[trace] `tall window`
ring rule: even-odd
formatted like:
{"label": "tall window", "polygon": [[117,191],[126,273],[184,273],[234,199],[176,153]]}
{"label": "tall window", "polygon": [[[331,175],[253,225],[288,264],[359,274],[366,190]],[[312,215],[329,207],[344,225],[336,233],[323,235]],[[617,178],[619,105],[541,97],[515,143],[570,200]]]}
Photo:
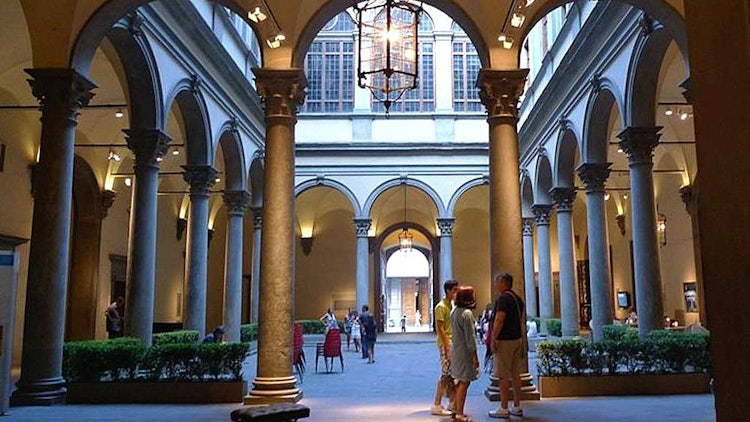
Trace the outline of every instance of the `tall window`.
{"label": "tall window", "polygon": [[475,47],[463,30],[454,22],[453,27],[452,60],[453,58],[453,103],[454,111],[461,112],[479,112],[483,111],[476,86],[477,77],[481,64]]}
{"label": "tall window", "polygon": [[[408,91],[396,102],[391,105],[390,112],[407,112],[411,113],[420,112],[433,112],[435,107],[434,68],[434,45],[433,24],[431,18],[425,13],[421,13],[418,29],[419,33],[418,66],[418,73],[417,88]],[[372,102],[372,110],[375,112],[384,112],[384,107],[382,103],[373,99]]]}
{"label": "tall window", "polygon": [[312,43],[305,59],[305,70],[308,81],[307,96],[301,112],[324,112],[328,113],[349,112],[353,111],[355,78],[354,71],[354,40],[353,36],[355,29],[352,19],[346,12],[342,12],[326,24]]}

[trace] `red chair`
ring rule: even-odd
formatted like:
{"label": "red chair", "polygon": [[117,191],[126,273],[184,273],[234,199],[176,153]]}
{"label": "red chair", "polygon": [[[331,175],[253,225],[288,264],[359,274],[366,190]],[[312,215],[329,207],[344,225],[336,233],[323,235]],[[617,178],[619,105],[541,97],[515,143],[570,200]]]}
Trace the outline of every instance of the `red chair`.
{"label": "red chair", "polygon": [[[342,371],[344,370],[344,364],[343,360],[341,336],[339,329],[330,329],[326,335],[325,343],[318,343],[316,349],[316,371],[317,373],[318,359],[321,355],[324,357],[324,362],[326,366],[326,372],[333,370],[333,366],[334,358],[338,356],[339,357]],[[329,366],[328,359],[330,359],[330,369]]]}
{"label": "red chair", "polygon": [[302,327],[301,323],[295,323],[294,326],[293,349],[293,365],[299,376],[301,381],[305,371],[305,367],[306,361],[303,347],[304,343]]}

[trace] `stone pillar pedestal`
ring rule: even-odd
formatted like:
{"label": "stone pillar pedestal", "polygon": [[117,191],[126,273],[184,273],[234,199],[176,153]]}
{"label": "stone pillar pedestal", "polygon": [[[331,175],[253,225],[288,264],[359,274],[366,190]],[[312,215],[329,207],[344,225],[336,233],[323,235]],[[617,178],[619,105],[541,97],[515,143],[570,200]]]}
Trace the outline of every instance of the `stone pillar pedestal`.
{"label": "stone pillar pedestal", "polygon": [[606,180],[609,176],[611,163],[585,163],[577,168],[578,175],[586,186],[588,240],[589,256],[589,265],[591,292],[593,336],[594,340],[603,340],[601,326],[612,324],[613,312],[613,299],[610,276],[605,202],[604,198],[605,192],[604,188]]}
{"label": "stone pillar pedestal", "polygon": [[362,305],[369,304],[369,265],[368,242],[368,232],[371,226],[371,219],[354,219],[353,222],[355,227],[357,239],[356,250],[357,259],[356,264],[356,309],[360,309]]}
{"label": "stone pillar pedestal", "polygon": [[552,211],[552,206],[544,204],[536,204],[532,206],[532,210],[535,216],[535,223],[537,227],[537,239],[539,270],[539,290],[541,333],[548,334],[547,320],[554,317],[554,298],[553,293],[550,244],[550,215]]}
{"label": "stone pillar pedestal", "polygon": [[575,187],[558,187],[551,190],[551,194],[557,209],[559,264],[561,321],[563,337],[573,337],[579,335],[578,298],[576,283],[576,270],[575,263],[572,215],[573,205],[576,195]]}
{"label": "stone pillar pedestal", "polygon": [[455,218],[438,218],[437,223],[440,230],[440,280],[441,286],[446,280],[453,279],[452,262],[452,234],[455,224]]}
{"label": "stone pillar pedestal", "polygon": [[661,281],[659,248],[656,227],[657,223],[653,179],[653,150],[658,144],[661,127],[628,127],[618,134],[620,146],[627,155],[629,160],[630,174],[634,267],[636,291],[636,308],[638,315],[638,323],[639,335],[643,338],[652,330],[663,328],[663,305]]}
{"label": "stone pillar pedestal", "polygon": [[252,209],[253,217],[253,248],[252,257],[251,304],[251,323],[258,323],[259,313],[260,273],[261,244],[262,240],[262,219],[263,209],[260,207],[255,207]]}
{"label": "stone pillar pedestal", "polygon": [[242,275],[243,253],[243,222],[245,211],[250,194],[242,189],[238,191],[225,191],[223,198],[227,213],[227,227],[225,257],[224,298],[223,324],[225,331],[224,339],[228,342],[240,342],[240,331],[242,307]]}
{"label": "stone pillar pedestal", "polygon": [[536,289],[534,261],[534,245],[533,240],[534,222],[534,218],[524,218],[522,224],[523,248],[524,270],[525,299],[526,311],[527,316],[538,317],[539,312],[536,294]]}
{"label": "stone pillar pedestal", "polygon": [[296,387],[297,380],[292,374],[293,327],[295,248],[294,175],[295,167],[294,134],[297,108],[304,100],[306,80],[302,69],[287,69],[275,70],[254,68],[257,89],[265,104],[266,132],[266,143],[264,189],[264,219],[267,226],[274,228],[264,233],[261,246],[258,349],[257,375],[253,382],[253,388],[243,401],[247,404],[262,404],[278,402],[295,402],[301,399],[302,391]]}
{"label": "stone pillar pedestal", "polygon": [[97,86],[74,70],[61,68],[27,69],[33,79],[29,80],[33,94],[40,101],[42,122],[40,152],[35,181],[32,232],[26,293],[21,376],[11,400],[14,405],[24,404],[43,405],[63,402],[66,394],[65,381],[62,377],[62,354],[65,319],[66,289],[68,274],[73,173],[75,135],[78,114],[94,95],[90,91]]}

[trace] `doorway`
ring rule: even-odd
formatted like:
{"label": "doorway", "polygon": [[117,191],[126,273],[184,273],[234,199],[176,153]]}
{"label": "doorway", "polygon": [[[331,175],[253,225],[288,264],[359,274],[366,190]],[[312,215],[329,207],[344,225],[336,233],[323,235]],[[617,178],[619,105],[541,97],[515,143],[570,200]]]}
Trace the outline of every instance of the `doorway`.
{"label": "doorway", "polygon": [[385,312],[384,325],[384,332],[431,332],[433,297],[431,278],[432,268],[429,251],[425,254],[420,248],[415,247],[409,250],[394,247],[386,251],[386,256],[382,296],[384,300],[383,307]]}

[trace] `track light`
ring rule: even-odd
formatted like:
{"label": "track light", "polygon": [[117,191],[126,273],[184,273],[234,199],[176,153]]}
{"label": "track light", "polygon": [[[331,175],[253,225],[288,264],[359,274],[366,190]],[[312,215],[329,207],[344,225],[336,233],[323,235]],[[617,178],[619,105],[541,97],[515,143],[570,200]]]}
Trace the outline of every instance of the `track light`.
{"label": "track light", "polygon": [[124,182],[127,187],[131,187],[132,185],[132,179],[128,177],[129,178],[125,178]]}
{"label": "track light", "polygon": [[670,108],[669,108],[665,111],[665,115],[668,116],[670,116],[674,114],[674,111]]}
{"label": "track light", "polygon": [[681,113],[680,118],[682,120],[686,120],[689,116],[690,115],[686,112],[682,112],[684,113]]}
{"label": "track light", "polygon": [[511,19],[511,25],[514,27],[518,28],[522,26],[525,20],[525,16],[522,12],[518,11],[519,12],[514,12]]}
{"label": "track light", "polygon": [[119,162],[121,161],[121,157],[115,152],[112,150],[110,150],[108,156],[108,160],[113,161]]}
{"label": "track light", "polygon": [[498,41],[500,41],[505,49],[511,49],[513,45],[514,41],[513,38],[505,34],[500,34],[498,37]]}
{"label": "track light", "polygon": [[248,13],[248,18],[255,23],[258,23],[263,21],[266,20],[267,16],[261,11],[260,7],[255,7],[253,10]]}
{"label": "track light", "polygon": [[123,113],[122,109],[118,109],[115,113],[115,117],[118,118],[122,118],[124,115],[124,111]]}
{"label": "track light", "polygon": [[266,41],[268,46],[273,49],[279,48],[283,42],[286,38],[284,34],[280,33],[276,35],[267,39]]}

